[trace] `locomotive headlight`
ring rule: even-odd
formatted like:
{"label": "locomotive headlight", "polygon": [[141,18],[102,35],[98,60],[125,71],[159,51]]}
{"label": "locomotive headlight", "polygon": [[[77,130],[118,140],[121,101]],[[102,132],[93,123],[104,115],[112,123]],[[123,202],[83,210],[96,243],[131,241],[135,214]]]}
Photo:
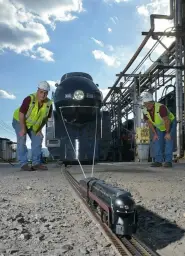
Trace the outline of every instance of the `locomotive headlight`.
{"label": "locomotive headlight", "polygon": [[74,92],[74,99],[79,100],[80,100],[84,99],[84,95],[85,96],[83,91],[79,90],[78,90]]}
{"label": "locomotive headlight", "polygon": [[121,200],[117,199],[115,202],[115,204],[119,206],[124,204],[123,203]]}
{"label": "locomotive headlight", "polygon": [[129,206],[124,204],[125,203],[121,200],[117,199],[115,202],[116,205],[123,209],[128,210],[129,210]]}

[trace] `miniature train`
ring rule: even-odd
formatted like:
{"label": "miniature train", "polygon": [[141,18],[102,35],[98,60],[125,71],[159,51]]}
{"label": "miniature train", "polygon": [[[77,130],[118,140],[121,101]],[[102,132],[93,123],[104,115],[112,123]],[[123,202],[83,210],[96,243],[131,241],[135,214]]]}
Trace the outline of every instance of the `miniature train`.
{"label": "miniature train", "polygon": [[122,237],[131,238],[133,234],[135,234],[137,230],[137,226],[138,218],[137,214],[136,205],[130,193],[124,190],[105,183],[104,181],[96,178],[87,178],[79,181],[79,182],[82,195],[86,198],[88,204],[96,210],[100,210],[101,220],[106,223],[109,227],[117,236]]}
{"label": "miniature train", "polygon": [[[71,164],[78,163],[78,161],[88,163],[92,163],[93,160],[97,161],[102,160],[107,158],[108,151],[111,138],[110,116],[108,111],[101,111],[103,97],[101,92],[93,81],[92,77],[88,74],[81,72],[71,72],[73,73],[68,73],[62,76],[60,83],[56,85],[56,90],[53,96],[54,105],[53,103],[54,110],[52,116],[46,126],[46,145],[51,155],[54,159],[62,161],[65,164]],[[95,143],[95,132],[96,134],[96,146]]]}

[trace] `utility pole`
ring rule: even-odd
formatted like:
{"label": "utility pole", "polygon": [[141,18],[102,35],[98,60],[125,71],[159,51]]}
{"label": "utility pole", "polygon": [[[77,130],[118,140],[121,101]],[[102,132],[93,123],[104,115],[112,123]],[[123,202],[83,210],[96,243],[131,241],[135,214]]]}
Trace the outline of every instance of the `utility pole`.
{"label": "utility pole", "polygon": [[175,12],[174,23],[176,31],[178,31],[181,33],[177,33],[175,47],[176,68],[176,109],[177,129],[177,156],[178,158],[182,157],[183,153],[183,132],[182,128],[183,122],[183,92],[182,73],[182,68],[181,70],[182,64],[182,38],[181,34],[182,28],[182,1],[185,1],[183,0],[175,0],[175,3],[174,8]]}

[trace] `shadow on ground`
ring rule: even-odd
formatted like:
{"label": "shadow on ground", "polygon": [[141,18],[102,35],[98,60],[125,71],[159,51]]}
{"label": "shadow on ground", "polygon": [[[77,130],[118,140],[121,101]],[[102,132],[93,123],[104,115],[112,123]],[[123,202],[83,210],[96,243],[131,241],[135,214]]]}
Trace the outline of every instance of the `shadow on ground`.
{"label": "shadow on ground", "polygon": [[139,218],[138,226],[138,230],[136,236],[144,243],[155,250],[159,250],[164,248],[170,244],[179,241],[184,235],[185,234],[185,230],[181,228],[174,223],[173,223],[166,219],[161,217],[155,213],[141,206],[137,206]]}

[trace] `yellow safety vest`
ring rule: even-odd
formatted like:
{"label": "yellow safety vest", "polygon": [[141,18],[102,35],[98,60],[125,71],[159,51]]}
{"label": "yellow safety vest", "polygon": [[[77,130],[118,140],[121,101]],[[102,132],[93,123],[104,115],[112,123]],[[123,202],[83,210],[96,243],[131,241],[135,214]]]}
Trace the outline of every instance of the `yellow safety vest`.
{"label": "yellow safety vest", "polygon": [[[144,115],[146,115],[152,124],[161,131],[165,131],[166,130],[165,125],[163,118],[162,119],[159,112],[160,108],[163,104],[157,103],[156,101],[155,106],[154,121],[152,119],[148,110],[145,107],[143,111]],[[175,116],[169,111],[167,107],[165,108],[167,108],[168,116],[169,120],[172,122],[175,118]]]}
{"label": "yellow safety vest", "polygon": [[[26,116],[26,126],[29,130],[31,128],[34,132],[38,132],[41,127],[43,122],[46,121],[49,113],[52,102],[51,100],[47,98],[46,102],[44,102],[43,106],[40,108],[39,108],[37,99],[36,98],[36,93],[32,94],[30,94],[31,100]],[[19,108],[15,110],[13,117],[15,120],[19,121],[19,114],[20,106]]]}

